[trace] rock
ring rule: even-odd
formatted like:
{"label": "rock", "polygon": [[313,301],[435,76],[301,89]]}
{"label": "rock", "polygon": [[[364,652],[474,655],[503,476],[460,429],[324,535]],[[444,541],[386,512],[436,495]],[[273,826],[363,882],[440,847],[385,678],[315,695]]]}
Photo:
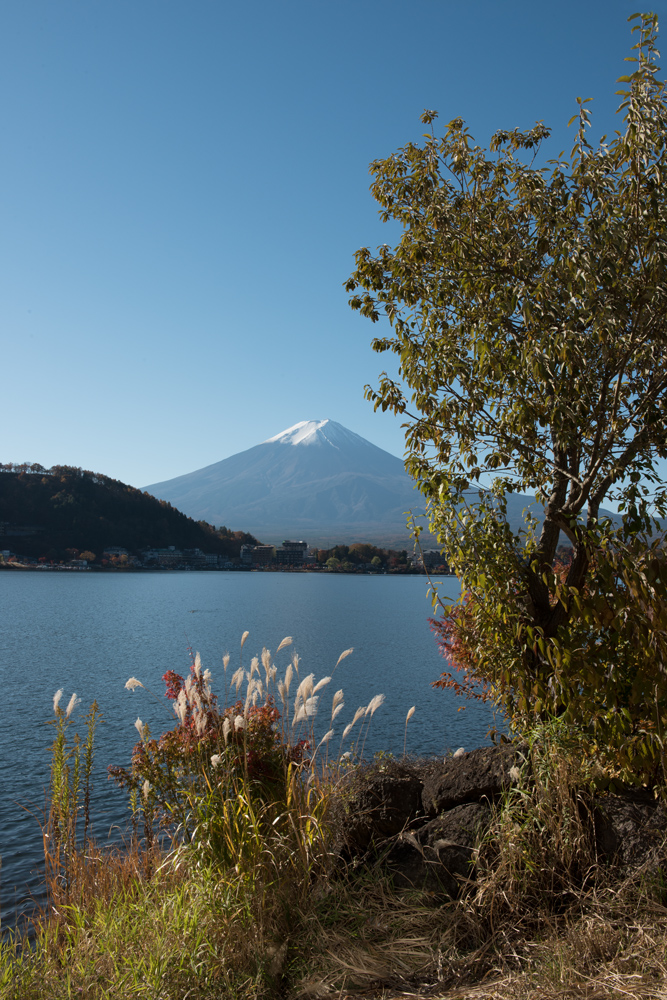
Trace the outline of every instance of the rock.
{"label": "rock", "polygon": [[361,783],[351,791],[345,802],[345,841],[348,848],[353,854],[365,851],[372,844],[396,835],[421,813],[423,783],[418,776],[405,770],[393,770],[387,773],[372,773],[364,775]]}
{"label": "rock", "polygon": [[428,815],[433,816],[465,803],[478,801],[483,798],[492,799],[511,786],[517,773],[509,774],[513,768],[520,767],[524,759],[521,748],[509,743],[496,746],[476,749],[457,758],[448,758],[440,768],[426,779],[422,794],[423,809]]}
{"label": "rock", "polygon": [[651,851],[660,846],[667,834],[667,811],[662,803],[658,802],[648,793],[628,791],[621,795],[609,794],[597,798],[594,807],[594,823],[597,851],[607,860],[625,867],[637,865],[646,861]]}
{"label": "rock", "polygon": [[[459,897],[467,881],[474,879],[475,852],[490,825],[493,800],[519,780],[527,758],[527,748],[515,742],[458,753],[445,760],[392,761],[352,771],[339,797],[340,838],[336,852],[344,864],[363,855],[363,864],[387,864],[397,888],[426,890],[438,896]],[[584,818],[589,833],[594,833],[599,856],[625,868],[648,863],[648,869],[655,872],[660,864],[665,865],[667,837],[667,805],[655,800],[650,793],[635,790],[617,794],[608,794],[587,800]]]}
{"label": "rock", "polygon": [[421,847],[441,853],[450,846],[460,847],[470,851],[477,846],[489,825],[491,817],[491,810],[487,802],[473,802],[457,806],[428,822],[418,830],[416,835]]}
{"label": "rock", "polygon": [[490,822],[491,810],[487,804],[469,803],[454,808],[436,819],[427,823],[414,832],[404,831],[397,838],[385,859],[393,874],[394,883],[397,888],[415,888],[445,894],[454,899],[460,895],[463,884],[474,876],[473,863],[473,853]]}

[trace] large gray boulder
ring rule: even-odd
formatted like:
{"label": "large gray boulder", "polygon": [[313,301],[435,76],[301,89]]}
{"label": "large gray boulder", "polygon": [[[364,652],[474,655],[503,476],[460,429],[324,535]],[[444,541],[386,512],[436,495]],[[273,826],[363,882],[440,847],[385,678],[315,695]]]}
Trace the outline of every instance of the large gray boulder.
{"label": "large gray boulder", "polygon": [[406,769],[393,767],[389,772],[370,771],[346,791],[344,802],[344,840],[349,851],[353,854],[363,853],[371,846],[399,833],[421,814],[423,783],[418,775]]}
{"label": "large gray boulder", "polygon": [[[491,802],[518,780],[519,769],[525,761],[523,749],[514,744],[502,744],[498,746],[481,748],[467,753],[459,751],[454,756],[438,760],[387,763],[355,772],[342,790],[343,818],[343,837],[349,853],[357,855],[408,829],[426,828],[424,847],[432,847],[429,837],[434,828],[428,822],[462,805]],[[452,818],[444,823],[439,839],[462,841],[459,834],[453,837],[446,833],[447,823],[456,821]],[[482,815],[470,809],[465,815]]]}
{"label": "large gray boulder", "polygon": [[517,772],[526,759],[524,750],[514,744],[509,743],[496,746],[480,748],[458,757],[447,758],[441,766],[425,780],[422,795],[423,812],[432,817],[459,805],[484,799],[492,800],[516,783]]}

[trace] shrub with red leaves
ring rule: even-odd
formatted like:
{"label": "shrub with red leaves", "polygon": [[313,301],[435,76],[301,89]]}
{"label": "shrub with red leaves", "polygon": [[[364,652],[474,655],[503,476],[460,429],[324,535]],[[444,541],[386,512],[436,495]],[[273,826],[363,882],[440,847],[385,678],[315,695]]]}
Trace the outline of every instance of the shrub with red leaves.
{"label": "shrub with red leaves", "polygon": [[484,678],[480,677],[475,668],[475,647],[476,609],[474,599],[470,592],[465,592],[462,603],[453,608],[442,619],[430,619],[431,628],[435,635],[439,651],[443,657],[447,659],[453,671],[444,671],[432,686],[443,689],[451,689],[459,697],[487,701],[492,697],[489,685]]}
{"label": "shrub with red leaves", "polygon": [[163,824],[178,822],[187,833],[189,825],[188,814],[195,796],[207,796],[214,787],[222,798],[233,794],[241,782],[249,782],[258,796],[275,798],[283,787],[288,766],[307,763],[311,747],[308,740],[301,739],[294,745],[285,740],[279,727],[280,713],[271,697],[267,695],[263,704],[246,705],[240,700],[221,711],[197,659],[193,658],[189,675],[186,679],[172,670],[165,672],[166,697],[173,703],[178,720],[177,725],[157,739],[147,736],[134,746],[130,768],[109,767],[109,774],[136,797],[139,793],[150,796],[152,810],[158,814]]}

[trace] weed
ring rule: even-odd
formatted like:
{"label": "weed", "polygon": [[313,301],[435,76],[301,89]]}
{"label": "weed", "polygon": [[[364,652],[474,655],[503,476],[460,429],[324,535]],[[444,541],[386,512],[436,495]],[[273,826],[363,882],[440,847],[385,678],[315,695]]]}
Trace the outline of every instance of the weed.
{"label": "weed", "polygon": [[[77,732],[70,739],[70,730],[73,725],[72,714],[80,700],[73,693],[66,709],[61,708],[60,703],[63,693],[61,688],[54,696],[53,705],[55,718],[49,724],[56,727],[56,735],[51,750],[51,776],[48,817],[42,829],[47,885],[63,886],[65,899],[68,903],[72,877],[72,865],[79,849],[86,850],[90,825],[90,799],[94,752],[94,735],[101,718],[97,701],[93,703],[85,718],[87,736],[83,745]],[[79,844],[77,832],[81,815],[84,823],[82,843]]]}

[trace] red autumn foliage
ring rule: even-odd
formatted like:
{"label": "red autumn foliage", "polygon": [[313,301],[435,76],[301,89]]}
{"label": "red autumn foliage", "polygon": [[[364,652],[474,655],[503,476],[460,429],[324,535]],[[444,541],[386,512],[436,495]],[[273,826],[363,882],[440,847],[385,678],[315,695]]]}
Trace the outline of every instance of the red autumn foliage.
{"label": "red autumn foliage", "polygon": [[474,599],[470,592],[466,592],[462,603],[452,609],[449,614],[440,619],[430,619],[431,628],[435,635],[439,651],[455,672],[445,670],[432,686],[444,689],[451,689],[457,697],[487,701],[491,696],[488,684],[476,674],[475,665],[473,640],[475,625],[475,614]]}
{"label": "red autumn foliage", "polygon": [[[444,671],[432,686],[443,689],[451,689],[458,697],[487,701],[491,698],[491,691],[487,681],[477,673],[475,663],[475,643],[479,630],[478,617],[480,609],[477,604],[478,599],[469,591],[463,594],[462,602],[440,619],[430,619],[431,628],[435,635],[438,648],[441,654],[450,664],[452,671]],[[563,583],[572,562],[572,549],[568,546],[559,546],[553,568],[553,573]]]}
{"label": "red autumn foliage", "polygon": [[[131,769],[109,766],[109,773],[121,786],[138,789],[148,780],[165,812],[169,815],[168,802],[173,795],[175,774],[179,769],[189,773],[207,773],[211,771],[211,756],[224,754],[226,775],[236,775],[265,785],[281,781],[288,765],[306,763],[311,748],[308,740],[302,739],[292,745],[284,740],[279,728],[280,712],[269,695],[263,704],[246,706],[240,699],[220,712],[217,696],[213,694],[203,673],[193,657],[188,680],[171,669],[162,676],[166,686],[165,696],[173,702],[181,701],[182,708],[177,725],[157,739],[148,739],[138,742],[133,749]],[[182,691],[186,695],[183,706]]]}

